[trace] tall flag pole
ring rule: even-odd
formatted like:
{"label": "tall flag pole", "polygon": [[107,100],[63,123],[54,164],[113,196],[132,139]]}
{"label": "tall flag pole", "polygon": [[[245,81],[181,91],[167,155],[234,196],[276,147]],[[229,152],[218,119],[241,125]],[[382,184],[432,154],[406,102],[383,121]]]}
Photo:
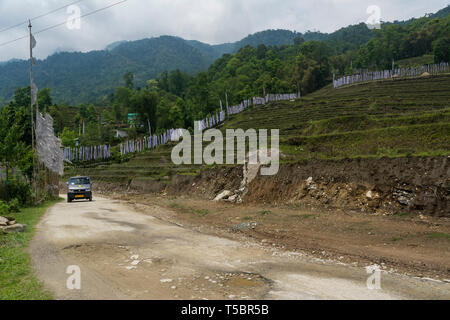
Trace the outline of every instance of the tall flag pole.
{"label": "tall flag pole", "polygon": [[37,164],[36,159],[35,136],[35,131],[34,116],[33,107],[36,102],[37,98],[37,89],[34,83],[33,78],[33,49],[36,45],[36,42],[32,34],[32,29],[31,20],[29,20],[29,24],[30,48],[30,99],[31,121],[32,140],[33,160],[33,179],[32,184],[33,192],[33,196],[35,203],[37,199],[36,178],[36,174]]}
{"label": "tall flag pole", "polygon": [[229,120],[229,105],[227,92],[225,92],[226,102],[226,104],[227,116]]}
{"label": "tall flag pole", "polygon": [[36,44],[36,42],[33,37],[31,29],[32,29],[31,21],[29,19],[29,25],[30,47],[30,91],[31,111],[32,135],[32,146],[33,150],[35,149],[34,134],[34,114],[33,110],[34,102],[34,91],[33,70],[33,54],[32,50]]}

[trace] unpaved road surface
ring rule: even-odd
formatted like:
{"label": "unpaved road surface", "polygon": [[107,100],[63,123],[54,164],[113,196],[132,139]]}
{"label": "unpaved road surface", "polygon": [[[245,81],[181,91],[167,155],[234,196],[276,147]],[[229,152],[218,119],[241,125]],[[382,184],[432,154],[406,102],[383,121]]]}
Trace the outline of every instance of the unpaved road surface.
{"label": "unpaved road surface", "polygon": [[[367,286],[368,274],[364,268],[319,260],[297,253],[265,248],[249,241],[242,242],[205,234],[160,220],[152,216],[157,210],[160,217],[165,209],[157,206],[150,207],[145,213],[138,213],[121,202],[97,197],[93,202],[60,203],[49,209],[38,226],[30,248],[34,266],[38,276],[57,299],[450,299],[450,284],[408,277],[387,272],[381,272],[381,290],[369,290]],[[81,274],[81,290],[68,290],[66,283],[70,275],[66,274],[67,266],[80,266]]]}

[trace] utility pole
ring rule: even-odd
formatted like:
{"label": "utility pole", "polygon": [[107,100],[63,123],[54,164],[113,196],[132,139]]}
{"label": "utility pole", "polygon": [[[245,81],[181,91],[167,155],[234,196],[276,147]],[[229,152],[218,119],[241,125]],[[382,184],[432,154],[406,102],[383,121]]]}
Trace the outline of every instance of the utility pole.
{"label": "utility pole", "polygon": [[31,20],[29,20],[29,24],[30,50],[30,99],[31,121],[32,140],[33,160],[33,173],[32,182],[33,198],[35,205],[37,202],[37,186],[36,182],[37,174],[36,175],[37,165],[36,157],[35,136],[34,112],[33,97],[33,91],[34,86],[33,81],[33,42],[32,29]]}
{"label": "utility pole", "polygon": [[34,120],[33,103],[31,98],[33,94],[33,66],[32,41],[32,27],[30,19],[29,21],[29,25],[30,47],[30,94],[31,110],[31,114],[32,134],[32,147],[33,151],[35,149],[34,130]]}

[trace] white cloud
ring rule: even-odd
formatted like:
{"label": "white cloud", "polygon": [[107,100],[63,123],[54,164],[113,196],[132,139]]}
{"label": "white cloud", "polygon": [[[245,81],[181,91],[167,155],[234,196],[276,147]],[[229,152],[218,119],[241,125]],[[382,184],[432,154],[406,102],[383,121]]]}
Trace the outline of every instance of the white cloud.
{"label": "white cloud", "polygon": [[[214,44],[237,41],[251,33],[267,29],[287,29],[302,32],[309,30],[319,30],[325,32],[331,32],[342,27],[367,20],[366,8],[370,5],[378,5],[381,9],[381,17],[383,21],[401,20],[419,16],[439,10],[448,4],[448,0],[425,1],[421,0],[295,0],[130,0],[122,4],[83,19],[80,30],[69,30],[63,26],[35,35],[38,43],[35,53],[39,58],[43,58],[61,48],[69,48],[80,51],[86,51],[102,49],[111,42],[122,40],[133,40],[162,35],[172,35]],[[75,0],[1,0],[0,5],[0,30],[23,21],[29,17],[34,17],[70,3]],[[14,43],[0,47],[0,61],[16,58],[27,58],[28,44],[25,39]],[[60,23],[66,20],[68,15],[64,9],[58,12],[35,21],[33,30],[37,31],[54,24]],[[83,14],[114,3],[119,0],[83,0],[79,5]],[[27,34],[26,23],[20,27],[0,33],[0,44]]]}

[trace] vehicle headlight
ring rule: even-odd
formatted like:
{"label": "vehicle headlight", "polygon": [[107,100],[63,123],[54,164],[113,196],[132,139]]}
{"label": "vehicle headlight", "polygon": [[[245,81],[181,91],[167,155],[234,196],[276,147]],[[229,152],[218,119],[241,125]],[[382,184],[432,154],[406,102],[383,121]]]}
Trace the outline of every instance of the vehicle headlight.
{"label": "vehicle headlight", "polygon": [[69,189],[69,193],[72,193],[76,190],[73,189]]}
{"label": "vehicle headlight", "polygon": [[89,188],[84,189],[88,192],[90,192],[92,190]]}

